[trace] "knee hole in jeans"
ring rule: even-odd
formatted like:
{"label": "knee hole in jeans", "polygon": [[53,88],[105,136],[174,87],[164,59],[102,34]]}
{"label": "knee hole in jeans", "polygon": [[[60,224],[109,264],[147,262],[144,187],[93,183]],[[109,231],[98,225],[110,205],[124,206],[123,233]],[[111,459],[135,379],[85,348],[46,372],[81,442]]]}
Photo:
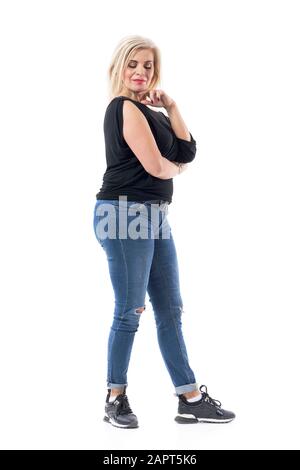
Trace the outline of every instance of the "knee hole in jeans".
{"label": "knee hole in jeans", "polygon": [[146,306],[142,306],[144,307],[140,307],[135,309],[135,313],[139,313],[140,314],[145,310]]}

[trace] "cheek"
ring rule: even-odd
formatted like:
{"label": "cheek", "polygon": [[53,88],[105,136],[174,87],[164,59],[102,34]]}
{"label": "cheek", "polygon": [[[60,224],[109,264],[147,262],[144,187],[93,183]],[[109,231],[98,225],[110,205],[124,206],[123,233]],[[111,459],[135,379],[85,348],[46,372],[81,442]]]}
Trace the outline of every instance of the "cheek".
{"label": "cheek", "polygon": [[147,74],[147,79],[149,83],[152,79],[154,74],[155,73],[151,72]]}
{"label": "cheek", "polygon": [[132,74],[131,70],[126,70],[124,74],[125,79],[129,79],[132,75]]}

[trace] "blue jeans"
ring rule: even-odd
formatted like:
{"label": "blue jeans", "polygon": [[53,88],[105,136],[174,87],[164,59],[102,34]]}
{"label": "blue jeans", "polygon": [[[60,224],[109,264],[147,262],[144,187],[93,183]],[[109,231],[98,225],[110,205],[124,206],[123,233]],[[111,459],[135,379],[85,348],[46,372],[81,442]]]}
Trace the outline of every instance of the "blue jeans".
{"label": "blue jeans", "polygon": [[[178,265],[175,245],[167,218],[168,203],[163,201],[140,202],[134,201],[108,200],[102,199],[96,201],[94,212],[94,231],[97,239],[107,256],[109,271],[115,297],[114,315],[108,340],[107,388],[121,388],[127,385],[127,373],[134,339],[145,304],[146,291],[154,312],[158,342],[163,359],[174,386],[176,395],[198,389],[194,374],[189,364],[188,356],[183,336],[181,319],[183,307],[180,291]],[[139,217],[139,226],[137,222],[137,213]]]}

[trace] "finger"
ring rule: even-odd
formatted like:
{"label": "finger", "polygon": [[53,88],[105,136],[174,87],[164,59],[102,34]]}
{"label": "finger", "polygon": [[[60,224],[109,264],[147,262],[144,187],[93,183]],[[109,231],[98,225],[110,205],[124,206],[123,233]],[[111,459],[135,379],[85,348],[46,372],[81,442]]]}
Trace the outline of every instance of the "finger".
{"label": "finger", "polygon": [[144,104],[150,104],[151,102],[151,97],[149,92],[149,96],[148,94],[141,102]]}
{"label": "finger", "polygon": [[159,93],[157,90],[151,90],[150,95],[152,103],[158,101],[159,99],[160,98],[156,95]]}

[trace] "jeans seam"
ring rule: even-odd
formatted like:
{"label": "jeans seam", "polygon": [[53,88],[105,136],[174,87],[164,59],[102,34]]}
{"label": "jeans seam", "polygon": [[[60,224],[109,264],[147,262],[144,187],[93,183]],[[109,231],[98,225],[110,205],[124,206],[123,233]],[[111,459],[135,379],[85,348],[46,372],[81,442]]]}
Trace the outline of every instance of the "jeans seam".
{"label": "jeans seam", "polygon": [[[113,341],[115,341],[116,334],[119,330],[121,323],[121,322],[125,316],[124,313],[125,312],[128,298],[128,268],[125,255],[124,252],[124,248],[120,239],[117,240],[121,243],[120,244],[124,261],[126,276],[126,300],[124,306],[124,308],[121,314],[121,316],[118,320],[118,325],[115,331],[114,332],[114,336]],[[109,370],[109,374],[111,378],[111,370]],[[108,380],[108,382],[113,383],[112,380]]]}

